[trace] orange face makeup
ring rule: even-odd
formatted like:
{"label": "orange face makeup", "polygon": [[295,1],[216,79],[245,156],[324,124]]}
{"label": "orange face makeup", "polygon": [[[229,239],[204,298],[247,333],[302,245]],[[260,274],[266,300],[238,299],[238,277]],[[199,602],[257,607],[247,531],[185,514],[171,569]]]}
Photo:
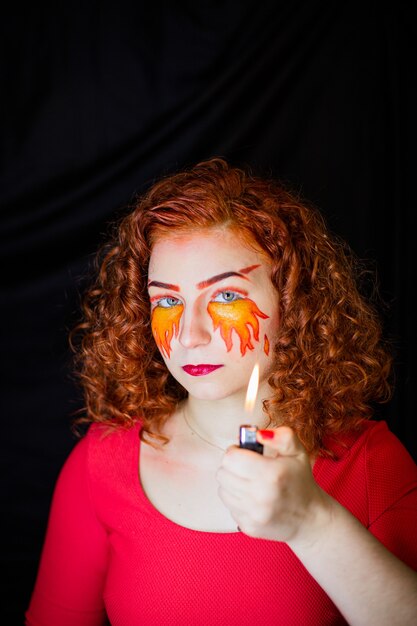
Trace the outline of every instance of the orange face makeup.
{"label": "orange face makeup", "polygon": [[171,350],[171,339],[178,336],[180,319],[184,308],[182,304],[177,305],[172,307],[164,307],[158,306],[153,309],[151,319],[152,332],[157,345],[161,352],[169,358]]}
{"label": "orange face makeup", "polygon": [[239,299],[229,303],[210,302],[207,309],[213,321],[214,331],[220,328],[221,335],[226,345],[228,353],[232,348],[233,344],[232,335],[233,330],[237,333],[240,339],[240,347],[241,355],[244,356],[247,349],[252,350],[254,349],[251,339],[251,328],[253,335],[253,339],[259,342],[259,324],[258,317],[264,319],[270,317],[262,312],[252,300],[248,299]]}
{"label": "orange face makeup", "polygon": [[269,340],[266,334],[265,333],[264,340],[264,351],[266,355],[269,355],[270,345]]}

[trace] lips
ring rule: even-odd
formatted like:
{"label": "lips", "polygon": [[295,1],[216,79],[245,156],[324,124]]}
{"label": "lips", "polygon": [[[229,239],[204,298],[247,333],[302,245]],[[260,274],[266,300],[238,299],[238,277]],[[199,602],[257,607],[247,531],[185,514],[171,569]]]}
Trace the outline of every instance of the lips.
{"label": "lips", "polygon": [[195,365],[190,365],[183,366],[183,370],[188,374],[194,376],[203,376],[208,374],[218,369],[224,365],[201,364]]}

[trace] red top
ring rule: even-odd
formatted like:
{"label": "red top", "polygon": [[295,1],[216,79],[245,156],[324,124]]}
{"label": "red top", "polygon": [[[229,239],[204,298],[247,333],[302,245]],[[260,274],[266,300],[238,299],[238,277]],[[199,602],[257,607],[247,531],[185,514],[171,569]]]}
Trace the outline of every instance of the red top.
{"label": "red top", "polygon": [[[36,584],[26,616],[28,626],[96,626],[105,622],[106,611],[112,626],[243,626],[257,623],[267,626],[307,624],[321,626],[346,623],[332,602],[285,543],[251,538],[241,533],[216,533],[190,530],[169,520],[156,510],[144,494],[138,476],[140,446],[139,425],[129,430],[121,430],[103,438],[101,426],[92,426],[87,436],[76,445],[63,467],[54,493],[47,533]],[[333,443],[338,460],[317,459],[313,471],[317,483],[349,510],[398,557],[417,570],[417,466],[400,441],[389,431],[385,422],[366,422],[361,436],[344,437],[345,446]]]}

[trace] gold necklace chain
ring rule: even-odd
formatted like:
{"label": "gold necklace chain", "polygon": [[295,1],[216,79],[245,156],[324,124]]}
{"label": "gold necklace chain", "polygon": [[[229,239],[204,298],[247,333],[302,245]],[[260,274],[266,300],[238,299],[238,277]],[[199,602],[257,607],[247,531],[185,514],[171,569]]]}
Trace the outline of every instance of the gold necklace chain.
{"label": "gold necklace chain", "polygon": [[183,408],[182,412],[184,420],[190,431],[194,434],[200,439],[206,443],[224,452],[226,451],[226,449],[221,447],[206,439],[197,432],[190,424],[187,419],[185,412]]}

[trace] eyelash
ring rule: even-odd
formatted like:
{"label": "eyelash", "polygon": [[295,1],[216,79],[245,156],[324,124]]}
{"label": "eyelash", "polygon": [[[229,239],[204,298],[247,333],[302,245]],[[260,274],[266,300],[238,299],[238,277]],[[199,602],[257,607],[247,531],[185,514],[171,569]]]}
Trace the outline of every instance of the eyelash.
{"label": "eyelash", "polygon": [[[243,299],[243,298],[245,294],[241,294],[236,290],[229,290],[225,289],[227,290],[220,290],[215,293],[212,297],[211,301],[219,302],[223,304],[234,302],[237,300]],[[236,297],[231,300],[217,300],[218,296],[223,296],[224,298],[224,294],[231,294]]]}
{"label": "eyelash", "polygon": [[[233,289],[220,289],[215,292],[211,297],[211,301],[218,302],[223,304],[227,304],[233,302],[237,300],[243,299],[247,296],[247,292],[235,288]],[[153,308],[157,307],[166,308],[172,308],[181,304],[182,304],[181,300],[173,296],[166,295],[151,300]],[[224,299],[224,294],[231,294],[235,297],[231,300],[218,300],[217,298],[222,295]],[[166,306],[160,303],[169,300],[175,301],[170,305]]]}
{"label": "eyelash", "polygon": [[[174,307],[179,305],[177,304],[182,304],[180,300],[172,296],[163,296],[153,301],[153,307],[169,308],[173,308]],[[165,306],[161,304],[163,301],[167,301],[168,300],[172,300],[176,302],[172,304],[171,305]]]}

